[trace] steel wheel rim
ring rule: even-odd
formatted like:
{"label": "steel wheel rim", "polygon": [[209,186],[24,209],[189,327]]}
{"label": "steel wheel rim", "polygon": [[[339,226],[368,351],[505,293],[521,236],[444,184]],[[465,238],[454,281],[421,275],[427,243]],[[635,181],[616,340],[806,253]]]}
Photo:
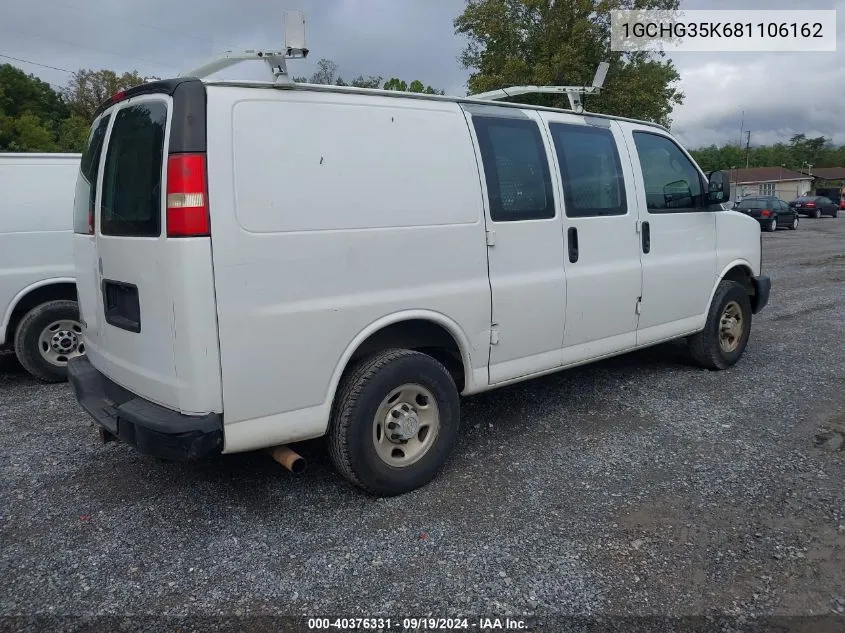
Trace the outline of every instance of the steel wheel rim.
{"label": "steel wheel rim", "polygon": [[723,352],[728,353],[734,352],[739,346],[742,336],[744,321],[742,311],[739,305],[736,301],[731,301],[726,305],[720,320],[719,331],[719,343]]}
{"label": "steel wheel rim", "polygon": [[776,218],[772,218],[771,222],[770,223],[770,231],[775,231],[777,228],[777,222]]}
{"label": "steel wheel rim", "polygon": [[82,340],[82,328],[80,323],[71,319],[60,319],[52,322],[43,329],[39,336],[38,343],[38,349],[42,358],[53,366],[64,367],[70,359],[84,354],[84,344]]}
{"label": "steel wheel rim", "polygon": [[409,383],[393,389],[382,401],[374,417],[372,434],[375,450],[381,460],[388,465],[399,468],[410,466],[427,454],[439,434],[440,426],[439,408],[433,394],[423,386]]}
{"label": "steel wheel rim", "polygon": [[792,227],[793,229],[797,229],[798,225],[798,219],[796,216],[793,221]]}

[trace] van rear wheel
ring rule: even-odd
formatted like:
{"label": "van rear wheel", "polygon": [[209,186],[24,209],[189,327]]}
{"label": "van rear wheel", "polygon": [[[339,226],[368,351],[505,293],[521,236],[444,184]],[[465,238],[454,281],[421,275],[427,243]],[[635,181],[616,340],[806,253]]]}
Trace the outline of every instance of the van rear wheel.
{"label": "van rear wheel", "polygon": [[329,431],[329,453],[336,469],[350,482],[372,494],[380,496],[394,496],[422,487],[431,481],[443,467],[453,451],[457,441],[460,416],[459,395],[454,381],[444,366],[432,357],[412,350],[397,349],[384,351],[362,360],[346,374],[338,390]]}
{"label": "van rear wheel", "polygon": [[734,365],[742,355],[749,340],[752,314],[750,300],[744,287],[737,282],[725,280],[719,284],[712,300],[704,330],[688,338],[691,356],[700,365],[711,370],[724,370]]}
{"label": "van rear wheel", "polygon": [[67,381],[67,363],[69,359],[84,354],[84,347],[78,307],[76,301],[64,300],[55,300],[36,306],[25,315],[17,327],[14,340],[14,349],[19,362],[31,375],[44,382],[53,383]]}

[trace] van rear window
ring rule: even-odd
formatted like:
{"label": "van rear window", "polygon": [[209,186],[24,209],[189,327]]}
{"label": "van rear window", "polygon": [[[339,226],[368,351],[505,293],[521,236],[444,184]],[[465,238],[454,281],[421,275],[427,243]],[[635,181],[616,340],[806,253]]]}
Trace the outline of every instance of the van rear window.
{"label": "van rear window", "polygon": [[158,237],[161,231],[162,178],[167,108],[166,102],[154,101],[125,107],[117,112],[106,152],[101,203],[101,233],[105,235],[148,237]]}
{"label": "van rear window", "polygon": [[104,139],[110,118],[109,113],[98,121],[92,129],[85,149],[81,157],[80,176],[77,183],[77,190],[74,203],[74,233],[86,234],[88,230],[89,212],[93,212],[96,195],[96,183]]}

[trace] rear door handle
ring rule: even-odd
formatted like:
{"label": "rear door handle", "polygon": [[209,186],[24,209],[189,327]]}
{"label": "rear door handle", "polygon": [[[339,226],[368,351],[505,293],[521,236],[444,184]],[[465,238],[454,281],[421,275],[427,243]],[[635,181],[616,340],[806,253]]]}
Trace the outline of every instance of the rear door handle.
{"label": "rear door handle", "polygon": [[577,262],[579,257],[578,244],[578,235],[577,230],[574,226],[568,229],[568,247],[569,261],[573,263]]}
{"label": "rear door handle", "polygon": [[641,227],[642,241],[642,247],[643,253],[650,253],[650,226],[648,222],[643,222]]}

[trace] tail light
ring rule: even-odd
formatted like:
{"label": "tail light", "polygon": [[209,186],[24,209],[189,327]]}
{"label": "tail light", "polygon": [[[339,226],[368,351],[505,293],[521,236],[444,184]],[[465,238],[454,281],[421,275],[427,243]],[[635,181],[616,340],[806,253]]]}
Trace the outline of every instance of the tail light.
{"label": "tail light", "polygon": [[205,154],[196,153],[192,154],[173,154],[168,157],[167,186],[167,216],[166,220],[168,237],[191,237],[210,236],[210,220],[208,210]]}
{"label": "tail light", "polygon": [[762,217],[768,217],[772,214],[771,210],[766,209],[761,212]]}
{"label": "tail light", "polygon": [[814,202],[808,202],[803,205],[806,207],[814,207],[816,206]]}

